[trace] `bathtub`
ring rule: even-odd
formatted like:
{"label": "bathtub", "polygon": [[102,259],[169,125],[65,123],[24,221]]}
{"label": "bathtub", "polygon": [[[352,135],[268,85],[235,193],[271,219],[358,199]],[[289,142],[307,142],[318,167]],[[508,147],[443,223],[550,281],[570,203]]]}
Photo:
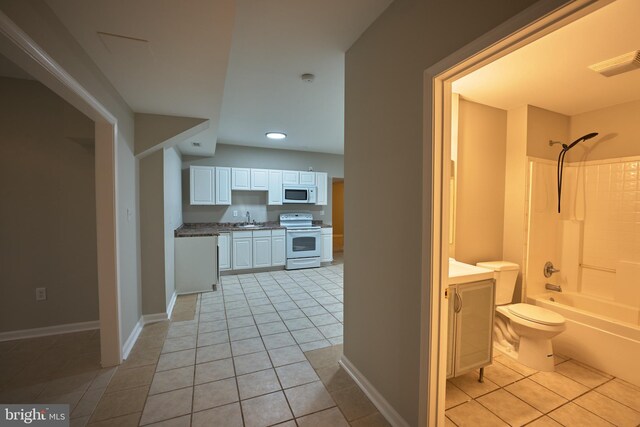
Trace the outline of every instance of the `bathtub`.
{"label": "bathtub", "polygon": [[636,385],[640,387],[640,371],[637,364],[640,357],[640,309],[610,301],[571,292],[549,292],[527,298],[528,303],[543,307],[563,315],[566,319],[567,330],[553,339],[554,351],[582,362]]}

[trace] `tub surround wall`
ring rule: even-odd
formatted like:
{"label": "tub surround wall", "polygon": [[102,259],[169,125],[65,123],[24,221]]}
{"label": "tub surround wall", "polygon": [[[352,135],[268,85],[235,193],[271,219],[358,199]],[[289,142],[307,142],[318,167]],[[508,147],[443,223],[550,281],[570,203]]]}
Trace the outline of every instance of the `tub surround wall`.
{"label": "tub surround wall", "polygon": [[[566,290],[572,290],[588,295],[640,308],[640,289],[636,278],[640,276],[640,230],[637,226],[637,220],[640,216],[640,156],[626,160],[600,161],[583,164],[565,164],[565,176],[562,215],[555,212],[556,191],[554,186],[556,178],[556,166],[551,162],[536,160],[532,162],[532,181],[529,232],[529,259],[527,279],[528,295],[533,295],[543,292],[545,282],[560,284]],[[547,259],[553,262],[562,272],[548,279],[541,276],[542,266]]]}

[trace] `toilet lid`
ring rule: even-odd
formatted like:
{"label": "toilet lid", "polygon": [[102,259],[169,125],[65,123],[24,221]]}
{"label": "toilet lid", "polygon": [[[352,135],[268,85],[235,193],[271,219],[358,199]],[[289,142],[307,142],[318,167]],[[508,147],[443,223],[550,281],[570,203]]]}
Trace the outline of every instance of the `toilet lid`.
{"label": "toilet lid", "polygon": [[513,314],[524,319],[538,323],[548,325],[560,325],[565,323],[565,318],[561,315],[550,310],[530,304],[519,303],[508,306],[508,310]]}

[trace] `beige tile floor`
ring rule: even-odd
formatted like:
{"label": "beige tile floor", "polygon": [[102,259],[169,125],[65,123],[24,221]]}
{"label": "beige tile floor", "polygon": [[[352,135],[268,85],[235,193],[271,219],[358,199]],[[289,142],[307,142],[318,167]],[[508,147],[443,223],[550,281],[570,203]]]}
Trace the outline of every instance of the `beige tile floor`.
{"label": "beige tile floor", "polygon": [[116,369],[102,369],[99,364],[100,352],[98,330],[0,343],[0,402],[5,404],[16,403],[69,403],[73,425],[84,425],[104,393]]}
{"label": "beige tile floor", "polygon": [[508,356],[496,351],[492,365],[485,367],[485,383],[479,383],[477,371],[447,381],[446,400],[447,425],[468,426],[529,426],[542,427],[565,426],[569,427],[602,426],[626,426],[635,427],[640,425],[640,388],[573,360],[557,355],[555,372],[539,372],[524,366]]}
{"label": "beige tile floor", "polygon": [[[81,380],[75,381],[75,371],[60,370],[54,381],[69,381],[68,387],[53,387],[47,382],[31,392],[33,384],[20,382],[6,383],[2,397],[11,396],[22,402],[42,397],[43,401],[50,402],[49,397],[72,406],[72,426],[136,426],[140,425],[171,426],[389,426],[386,421],[338,363],[342,350],[342,264],[319,269],[291,272],[276,272],[224,277],[220,291],[179,297],[171,320],[146,326],[127,360],[118,369],[102,370],[97,366],[98,342],[95,332],[56,337],[1,345],[3,373],[9,370],[9,361],[16,363],[23,351],[41,347],[39,364],[48,360],[44,349],[69,345],[63,354],[70,354],[82,347],[81,353],[92,354],[92,368]],[[36,367],[38,363],[26,362],[22,368]],[[62,363],[69,369],[70,363]]]}

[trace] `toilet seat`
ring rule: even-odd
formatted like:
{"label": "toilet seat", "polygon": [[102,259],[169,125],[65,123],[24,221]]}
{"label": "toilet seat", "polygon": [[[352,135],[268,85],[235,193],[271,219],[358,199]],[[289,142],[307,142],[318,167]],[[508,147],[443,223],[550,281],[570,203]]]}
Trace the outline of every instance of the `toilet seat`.
{"label": "toilet seat", "polygon": [[529,321],[545,325],[556,326],[565,324],[565,318],[561,315],[550,310],[535,305],[520,303],[507,306],[509,312],[516,316]]}

